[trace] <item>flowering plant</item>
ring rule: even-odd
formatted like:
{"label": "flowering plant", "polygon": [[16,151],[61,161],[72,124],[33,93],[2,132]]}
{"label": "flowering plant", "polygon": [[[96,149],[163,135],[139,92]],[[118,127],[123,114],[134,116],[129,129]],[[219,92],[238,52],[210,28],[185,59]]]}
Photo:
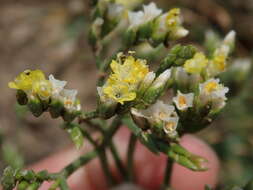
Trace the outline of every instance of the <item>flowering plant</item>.
{"label": "flowering plant", "polygon": [[[9,87],[17,91],[17,100],[20,105],[26,105],[35,117],[40,117],[44,112],[49,112],[52,118],[62,117],[64,123],[62,128],[67,131],[77,148],[81,148],[86,139],[94,146],[94,150],[81,156],[57,173],[51,173],[44,171],[36,173],[31,170],[26,170],[6,168],[2,181],[3,187],[7,190],[15,188],[22,189],[38,189],[44,181],[54,181],[50,189],[69,189],[66,180],[71,174],[94,158],[99,157],[109,185],[115,185],[115,180],[108,168],[106,149],[110,147],[115,162],[125,181],[135,182],[133,170],[133,158],[135,143],[139,141],[155,154],[164,154],[168,157],[167,166],[164,177],[164,183],[160,186],[163,190],[170,188],[169,182],[173,162],[177,163],[193,171],[203,171],[208,170],[205,163],[209,160],[190,152],[179,144],[181,137],[187,133],[195,133],[207,127],[220,113],[226,104],[229,90],[219,78],[222,73],[238,71],[239,67],[229,61],[229,57],[234,49],[235,39],[235,31],[230,31],[224,39],[219,41],[212,52],[206,55],[204,51],[197,48],[192,45],[172,45],[175,41],[188,35],[189,31],[184,27],[180,9],[174,8],[164,13],[154,2],[144,6],[140,11],[135,11],[141,2],[137,0],[130,1],[112,0],[100,0],[93,2],[92,22],[89,34],[89,40],[95,56],[98,70],[102,73],[97,84],[97,108],[92,111],[86,111],[77,97],[77,90],[64,88],[68,82],[59,80],[52,75],[47,78],[41,70],[26,70],[17,76],[13,81],[9,83]],[[123,164],[113,143],[112,138],[122,125],[127,126],[131,132],[129,146],[127,166]],[[162,47],[167,52],[155,70],[151,70],[149,61],[138,55],[139,47],[143,44],[150,46],[153,52]],[[112,56],[103,58],[104,51],[108,44],[115,35],[120,35],[122,40],[122,47],[118,48]],[[98,130],[101,134],[102,140],[98,140],[93,137],[88,127]]]}

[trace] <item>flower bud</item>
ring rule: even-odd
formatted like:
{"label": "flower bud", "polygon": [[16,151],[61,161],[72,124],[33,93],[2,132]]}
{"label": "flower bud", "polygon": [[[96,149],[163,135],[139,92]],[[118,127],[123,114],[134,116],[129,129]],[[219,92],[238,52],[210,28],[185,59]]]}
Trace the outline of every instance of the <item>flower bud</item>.
{"label": "flower bud", "polygon": [[190,45],[184,46],[180,45],[176,45],[171,49],[169,53],[163,61],[159,67],[156,73],[156,75],[158,75],[165,71],[165,70],[170,68],[173,66],[182,66],[185,62],[187,60],[193,58],[196,52],[197,51],[195,47]]}
{"label": "flower bud", "polygon": [[64,106],[62,102],[58,100],[54,99],[52,99],[49,107],[49,112],[52,118],[57,118],[62,115],[62,114],[64,110]]}
{"label": "flower bud", "polygon": [[27,190],[27,189],[29,185],[30,184],[26,181],[22,181],[18,184],[17,189],[18,190]]}
{"label": "flower bud", "polygon": [[22,90],[17,90],[16,99],[17,97],[17,102],[21,105],[26,105],[28,101],[28,98],[26,93]]}
{"label": "flower bud", "polygon": [[101,36],[102,26],[104,22],[105,21],[101,18],[99,17],[97,18],[96,18],[92,25],[90,30],[89,33],[89,42],[92,47],[95,48]]}
{"label": "flower bud", "polygon": [[38,190],[40,186],[40,183],[38,182],[34,182],[28,186],[26,190]]}
{"label": "flower bud", "polygon": [[155,78],[155,73],[153,72],[149,72],[145,77],[141,83],[139,88],[137,94],[138,97],[142,97],[142,96],[145,92],[151,85],[153,82]]}
{"label": "flower bud", "polygon": [[161,96],[164,91],[166,87],[166,85],[171,75],[171,71],[172,70],[168,69],[166,70],[156,78],[152,84],[145,93],[143,99],[145,103],[152,104]]}
{"label": "flower bud", "polygon": [[3,174],[1,180],[1,184],[3,188],[7,190],[11,190],[15,188],[16,184],[15,175],[17,172],[17,170],[16,170],[11,167],[8,167],[4,169]]}
{"label": "flower bud", "polygon": [[36,97],[31,97],[33,98],[30,98],[27,104],[28,107],[31,112],[35,117],[39,117],[44,112],[43,105],[43,104],[40,99]]}

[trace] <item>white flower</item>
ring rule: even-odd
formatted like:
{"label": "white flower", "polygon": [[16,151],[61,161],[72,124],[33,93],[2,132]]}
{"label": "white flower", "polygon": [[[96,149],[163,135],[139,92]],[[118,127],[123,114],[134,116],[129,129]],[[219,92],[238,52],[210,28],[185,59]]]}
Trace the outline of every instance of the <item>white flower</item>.
{"label": "white flower", "polygon": [[63,103],[64,107],[68,110],[71,111],[79,111],[81,108],[81,106],[79,102],[77,101],[76,96],[78,92],[77,90],[63,89],[60,94],[61,95],[60,98]]}
{"label": "white flower", "polygon": [[53,74],[49,75],[49,80],[52,85],[52,97],[57,98],[62,90],[63,90],[67,83],[66,81],[63,81],[55,79],[53,75],[51,75]]}
{"label": "white flower", "polygon": [[199,85],[200,95],[200,100],[202,104],[205,104],[211,101],[213,103],[213,107],[219,109],[223,108],[227,99],[225,95],[228,93],[229,89],[221,84],[219,84],[219,79],[213,79],[213,78]]}
{"label": "white flower", "polygon": [[190,32],[186,29],[182,27],[178,27],[174,30],[171,30],[174,32],[171,32],[170,37],[172,39],[176,39],[174,40],[182,38],[188,35],[189,33]]}
{"label": "white flower", "polygon": [[177,96],[173,98],[173,102],[177,105],[175,106],[180,110],[184,110],[188,109],[188,108],[193,106],[193,104],[194,94],[192,93],[185,94],[181,93],[178,89],[177,94]]}
{"label": "white flower", "polygon": [[161,87],[165,85],[171,76],[171,71],[172,70],[168,69],[166,70],[157,77],[151,86],[151,87],[156,89]]}
{"label": "white flower", "polygon": [[164,132],[171,137],[173,137],[177,134],[176,132],[178,121],[179,119],[177,114],[173,105],[166,104],[161,101],[158,100],[155,104],[152,105],[148,108],[144,110],[138,110],[134,108],[131,109],[131,113],[136,116],[138,117],[142,117],[147,119],[151,125],[162,124]]}
{"label": "white flower", "polygon": [[174,8],[169,11],[161,16],[157,19],[157,27],[155,31],[155,35],[159,36],[164,35],[168,33],[169,35],[169,39],[175,40],[186,36],[187,34],[188,36],[189,31],[185,29],[182,25],[183,21],[181,16],[180,13],[180,9],[176,8]]}
{"label": "white flower", "polygon": [[124,7],[120,4],[110,4],[108,8],[108,15],[109,19],[113,20],[114,19],[119,19],[119,17],[121,17],[123,13],[124,9]]}
{"label": "white flower", "polygon": [[151,2],[151,3],[147,5],[143,5],[144,14],[144,18],[145,22],[148,22],[152,20],[158,16],[162,13],[162,10],[158,8],[157,7],[155,3],[153,2]]}
{"label": "white flower", "polygon": [[233,30],[229,32],[225,37],[223,43],[229,46],[233,46],[235,42],[236,32]]}
{"label": "white flower", "polygon": [[162,10],[157,8],[156,4],[152,2],[150,4],[146,5],[143,6],[143,11],[139,11],[135,12],[130,11],[129,10],[128,15],[130,26],[128,27],[132,28],[137,27],[150,21],[151,21],[162,13]]}
{"label": "white flower", "polygon": [[225,37],[223,41],[220,46],[220,47],[217,48],[214,54],[214,56],[219,55],[221,55],[228,56],[228,55],[232,50],[234,46],[236,33],[235,34],[235,30],[234,32],[233,30],[229,32]]}
{"label": "white flower", "polygon": [[143,24],[143,17],[144,13],[141,11],[134,12],[130,11],[129,10],[128,15],[130,26],[128,27],[132,28],[136,27],[142,24]]}

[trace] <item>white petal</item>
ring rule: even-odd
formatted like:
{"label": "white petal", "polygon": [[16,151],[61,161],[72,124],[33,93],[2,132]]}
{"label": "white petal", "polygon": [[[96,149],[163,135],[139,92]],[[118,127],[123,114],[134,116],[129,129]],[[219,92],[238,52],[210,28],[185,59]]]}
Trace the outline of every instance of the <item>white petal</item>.
{"label": "white petal", "polygon": [[152,85],[152,87],[157,88],[159,88],[166,84],[166,83],[170,77],[171,75],[171,71],[172,70],[168,69],[166,70],[157,77]]}
{"label": "white petal", "polygon": [[51,82],[53,90],[53,95],[58,95],[63,89],[66,85],[68,83],[65,81],[63,81],[55,79],[53,75],[51,75],[53,74],[49,75],[49,81]]}

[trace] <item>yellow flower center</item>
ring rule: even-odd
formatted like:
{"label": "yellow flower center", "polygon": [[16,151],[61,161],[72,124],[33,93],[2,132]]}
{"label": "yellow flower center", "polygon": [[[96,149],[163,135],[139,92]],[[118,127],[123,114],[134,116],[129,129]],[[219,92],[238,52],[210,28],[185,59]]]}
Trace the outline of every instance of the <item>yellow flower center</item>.
{"label": "yellow flower center", "polygon": [[159,112],[159,115],[160,119],[165,119],[166,118],[166,114],[163,112]]}
{"label": "yellow flower center", "polygon": [[178,102],[180,106],[185,106],[187,103],[185,96],[180,95],[178,98]]}
{"label": "yellow flower center", "polygon": [[209,82],[206,84],[204,88],[207,93],[210,93],[216,90],[217,90],[218,87],[218,83],[214,81],[210,81],[212,82]]}
{"label": "yellow flower center", "polygon": [[177,124],[175,122],[169,121],[171,122],[167,122],[165,125],[165,127],[166,131],[173,132],[174,130],[174,126]]}
{"label": "yellow flower center", "polygon": [[213,62],[214,66],[220,71],[224,71],[226,66],[226,56],[224,55],[218,55],[214,57]]}
{"label": "yellow flower center", "polygon": [[201,73],[206,66],[207,66],[208,60],[203,53],[199,52],[195,54],[193,58],[186,61],[183,67],[184,67],[185,71],[189,73],[194,74]]}
{"label": "yellow flower center", "polygon": [[149,71],[148,67],[145,60],[137,59],[136,59],[132,56],[126,56],[124,60],[119,57],[119,61],[114,60],[112,61],[110,66],[112,70],[112,73],[103,88],[103,93],[107,96],[122,104],[126,101],[131,101],[135,99],[136,97],[136,92],[138,85],[145,77]]}

